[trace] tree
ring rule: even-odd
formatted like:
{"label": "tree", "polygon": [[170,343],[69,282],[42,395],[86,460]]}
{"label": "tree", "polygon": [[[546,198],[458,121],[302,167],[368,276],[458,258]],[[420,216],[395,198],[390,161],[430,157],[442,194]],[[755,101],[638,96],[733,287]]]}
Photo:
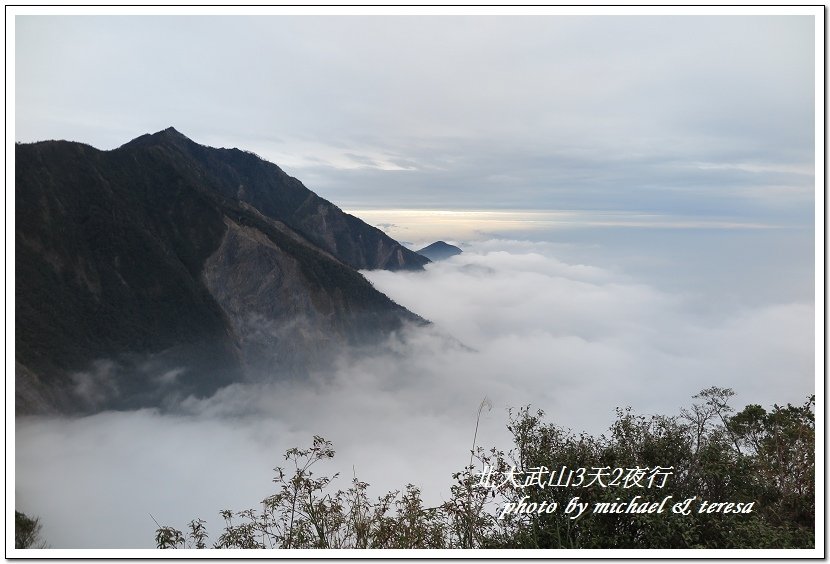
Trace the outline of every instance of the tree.
{"label": "tree", "polygon": [[15,549],[23,549],[34,548],[39,549],[46,548],[46,543],[41,537],[41,531],[42,527],[37,517],[34,519],[19,511],[15,511]]}

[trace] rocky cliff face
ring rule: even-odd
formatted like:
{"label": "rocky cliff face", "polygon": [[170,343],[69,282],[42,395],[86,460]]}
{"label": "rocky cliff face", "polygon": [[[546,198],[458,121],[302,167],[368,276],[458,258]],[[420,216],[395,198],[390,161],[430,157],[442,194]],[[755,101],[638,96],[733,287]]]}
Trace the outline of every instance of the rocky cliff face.
{"label": "rocky cliff face", "polygon": [[354,269],[359,268],[419,269],[426,260],[319,197],[272,164],[244,151],[203,147],[170,129],[151,135],[145,135],[113,151],[100,151],[82,144],[58,141],[16,146],[15,337],[17,407],[19,412],[88,410],[166,404],[190,394],[206,395],[229,383],[252,378],[300,378],[323,363],[341,347],[376,342],[406,323],[424,322],[377,291]]}

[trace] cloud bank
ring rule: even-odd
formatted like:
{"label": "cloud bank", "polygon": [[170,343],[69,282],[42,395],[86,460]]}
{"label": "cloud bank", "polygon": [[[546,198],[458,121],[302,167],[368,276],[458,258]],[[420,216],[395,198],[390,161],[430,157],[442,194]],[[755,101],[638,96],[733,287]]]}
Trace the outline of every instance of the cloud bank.
{"label": "cloud bank", "polygon": [[529,404],[546,411],[550,420],[577,431],[602,432],[612,421],[615,406],[631,406],[641,413],[676,413],[698,391],[713,384],[738,391],[736,408],[748,403],[799,402],[813,390],[813,304],[805,302],[772,303],[718,315],[701,315],[685,298],[601,267],[558,260],[550,244],[492,240],[466,246],[464,254],[431,265],[422,273],[366,272],[374,286],[433,322],[433,327],[402,330],[372,354],[343,356],[334,372],[318,374],[308,382],[278,382],[229,386],[209,399],[184,401],[176,412],[162,415],[152,410],[104,413],[79,419],[26,418],[16,422],[16,491],[19,508],[43,517],[45,537],[56,547],[151,547],[156,520],[182,528],[193,517],[205,518],[215,538],[220,529],[219,509],[256,507],[270,492],[271,471],[287,448],[309,444],[314,433],[332,440],[338,453],[327,470],[342,472],[336,487],[346,487],[353,473],[373,485],[374,494],[413,483],[422,487],[428,503],[438,503],[449,494],[450,475],[468,462],[478,404],[486,395],[494,408],[482,416],[478,445],[509,448],[506,409]]}

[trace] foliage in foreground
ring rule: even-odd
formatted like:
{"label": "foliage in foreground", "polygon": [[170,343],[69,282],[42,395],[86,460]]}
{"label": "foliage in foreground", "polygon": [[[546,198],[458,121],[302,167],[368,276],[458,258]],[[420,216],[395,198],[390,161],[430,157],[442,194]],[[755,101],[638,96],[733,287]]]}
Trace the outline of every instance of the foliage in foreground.
{"label": "foliage in foreground", "polygon": [[[276,467],[276,491],[262,502],[262,510],[221,511],[226,527],[212,546],[218,548],[806,548],[814,547],[815,484],[814,467],[814,395],[801,406],[774,406],[771,412],[752,404],[736,414],[728,404],[733,390],[712,387],[695,396],[698,401],[675,417],[661,416],[644,417],[621,409],[607,435],[577,434],[544,421],[544,413],[526,408],[510,413],[509,427],[515,443],[510,451],[474,449],[475,462],[454,475],[450,500],[436,507],[426,507],[416,485],[370,499],[367,484],[354,478],[349,489],[332,491],[331,482],[338,476],[316,476],[314,466],[335,456],[331,443],[316,435],[310,449],[289,449],[285,456],[289,468]],[[195,519],[185,533],[167,525],[156,529],[157,548],[206,548],[209,542],[204,520]],[[638,494],[641,502],[658,502],[671,495],[664,512],[591,513],[596,504],[628,502]],[[703,501],[751,504],[751,513],[698,512]],[[562,467],[594,478],[561,486]],[[574,496],[590,508],[578,517],[563,510]],[[648,469],[661,469],[667,480],[661,489],[657,480],[648,487]],[[690,514],[673,513],[669,507],[692,497]],[[556,511],[526,511],[530,508],[552,508]],[[525,511],[506,511],[506,507],[525,507]]]}
{"label": "foliage in foreground", "polygon": [[32,518],[25,514],[19,511],[15,511],[15,549],[42,548],[46,548],[46,543],[41,537],[41,525],[38,518]]}

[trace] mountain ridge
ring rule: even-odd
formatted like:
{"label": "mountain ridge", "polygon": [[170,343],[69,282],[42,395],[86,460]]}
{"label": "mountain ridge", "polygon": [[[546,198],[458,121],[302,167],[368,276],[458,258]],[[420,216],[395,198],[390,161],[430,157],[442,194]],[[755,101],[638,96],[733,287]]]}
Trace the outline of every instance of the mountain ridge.
{"label": "mountain ridge", "polygon": [[[143,147],[174,147],[185,155],[195,157],[214,174],[225,179],[234,188],[232,192],[224,191],[224,195],[250,204],[266,215],[283,222],[318,246],[330,252],[344,262],[357,269],[420,269],[429,261],[395,241],[378,228],[369,225],[309,190],[297,179],[287,174],[277,165],[263,159],[254,153],[236,148],[211,148],[196,143],[171,126],[156,133],[142,135],[116,149]],[[361,242],[353,241],[346,235],[353,229],[361,229]],[[218,151],[225,155],[222,163],[210,158]],[[234,163],[234,167],[227,167],[227,161]],[[266,190],[257,188],[264,182]]]}
{"label": "mountain ridge", "polygon": [[15,327],[16,395],[19,412],[90,410],[164,405],[190,395],[206,395],[229,383],[258,378],[302,378],[346,347],[375,343],[409,323],[427,323],[373,288],[356,268],[419,269],[427,260],[400,250],[400,244],[321,198],[273,164],[238,149],[216,149],[197,144],[172,128],[142,136],[108,152],[65,140],[16,145]]}

